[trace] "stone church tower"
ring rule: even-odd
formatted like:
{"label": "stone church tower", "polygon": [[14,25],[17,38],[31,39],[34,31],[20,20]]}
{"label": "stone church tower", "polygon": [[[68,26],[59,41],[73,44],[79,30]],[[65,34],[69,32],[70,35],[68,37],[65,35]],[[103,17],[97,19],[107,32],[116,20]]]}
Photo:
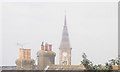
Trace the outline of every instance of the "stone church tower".
{"label": "stone church tower", "polygon": [[62,34],[62,38],[61,43],[59,49],[60,53],[59,51],[59,64],[62,65],[71,65],[71,51],[72,49],[70,45],[68,32],[66,22],[66,14],[65,16],[64,25]]}

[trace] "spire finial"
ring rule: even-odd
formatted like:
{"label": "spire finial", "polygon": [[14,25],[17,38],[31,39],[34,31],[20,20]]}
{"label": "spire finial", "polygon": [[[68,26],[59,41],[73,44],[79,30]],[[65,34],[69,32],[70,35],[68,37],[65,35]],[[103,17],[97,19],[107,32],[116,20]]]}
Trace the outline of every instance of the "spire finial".
{"label": "spire finial", "polygon": [[65,15],[64,26],[66,26],[66,8],[64,12],[65,12]]}

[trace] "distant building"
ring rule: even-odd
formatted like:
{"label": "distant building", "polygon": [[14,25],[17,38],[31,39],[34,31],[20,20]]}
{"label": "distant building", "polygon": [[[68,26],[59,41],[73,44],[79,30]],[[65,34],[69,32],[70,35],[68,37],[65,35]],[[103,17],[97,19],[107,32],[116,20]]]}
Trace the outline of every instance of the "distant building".
{"label": "distant building", "polygon": [[82,64],[78,65],[71,65],[71,51],[72,49],[70,45],[68,31],[66,21],[66,15],[65,17],[63,30],[62,35],[62,37],[59,49],[59,65],[55,65],[55,59],[56,53],[52,51],[52,45],[47,43],[45,43],[45,46],[43,42],[42,42],[40,50],[37,53],[37,65],[34,65],[34,63],[35,63],[33,59],[31,59],[31,50],[29,49],[20,48],[19,57],[16,61],[16,69],[19,70],[84,70],[85,68]]}
{"label": "distant building", "polygon": [[31,49],[20,48],[19,51],[19,57],[16,61],[16,69],[19,70],[30,70],[34,69],[34,65],[35,61],[32,59],[31,58]]}
{"label": "distant building", "polygon": [[120,70],[120,65],[112,65],[112,69],[115,70]]}

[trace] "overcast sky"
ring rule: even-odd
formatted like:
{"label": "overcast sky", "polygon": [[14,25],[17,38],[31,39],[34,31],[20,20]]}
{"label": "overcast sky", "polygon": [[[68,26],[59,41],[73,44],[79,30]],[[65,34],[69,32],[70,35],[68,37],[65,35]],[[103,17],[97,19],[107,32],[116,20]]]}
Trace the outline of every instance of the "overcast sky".
{"label": "overcast sky", "polygon": [[53,45],[53,51],[57,53],[56,60],[56,64],[58,64],[59,60],[59,47],[61,39],[62,31],[64,23],[64,18],[65,12],[64,12],[66,9],[67,23],[68,29],[71,47],[72,47],[72,64],[79,64],[82,59],[81,55],[84,51],[88,57],[88,59],[92,61],[93,63],[98,64],[107,62],[108,60],[112,58],[116,58],[118,53],[118,26],[117,1],[116,3],[112,2],[104,2],[98,3],[92,2],[64,3],[51,3],[53,2],[45,3],[40,2],[38,3],[33,2],[29,3],[22,3],[18,2],[20,3],[3,3],[2,8],[2,64],[0,65],[15,65],[15,60],[18,58],[19,54],[19,46],[17,46],[17,42],[23,43],[27,43],[27,44],[23,46],[26,48],[30,48],[32,52],[32,58],[36,60],[36,54],[39,49],[40,51],[40,46],[42,41],[50,43]]}

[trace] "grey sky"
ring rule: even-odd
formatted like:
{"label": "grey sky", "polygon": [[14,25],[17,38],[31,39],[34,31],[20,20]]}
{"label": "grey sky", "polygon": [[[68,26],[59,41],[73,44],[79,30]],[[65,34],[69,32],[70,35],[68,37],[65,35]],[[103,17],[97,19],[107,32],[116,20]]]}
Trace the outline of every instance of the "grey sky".
{"label": "grey sky", "polygon": [[31,48],[32,52],[32,58],[36,59],[36,54],[39,49],[40,49],[40,45],[42,41],[50,43],[53,45],[53,50],[57,53],[56,60],[56,64],[58,64],[59,49],[64,21],[64,12],[66,9],[67,23],[70,41],[70,43],[72,47],[72,64],[79,64],[82,59],[81,55],[84,51],[85,52],[90,60],[94,63],[104,63],[109,60],[107,59],[115,58],[117,57],[118,43],[118,24],[117,15],[118,17],[117,10],[117,3],[109,2],[103,2],[99,3],[91,2],[68,3],[41,3],[43,2],[35,3],[22,3],[18,2],[20,3],[3,3],[2,8],[2,59],[2,65],[15,65],[15,61],[18,57],[18,52],[19,46],[17,46],[17,42],[24,43],[29,43],[24,46],[24,47],[29,48]]}

